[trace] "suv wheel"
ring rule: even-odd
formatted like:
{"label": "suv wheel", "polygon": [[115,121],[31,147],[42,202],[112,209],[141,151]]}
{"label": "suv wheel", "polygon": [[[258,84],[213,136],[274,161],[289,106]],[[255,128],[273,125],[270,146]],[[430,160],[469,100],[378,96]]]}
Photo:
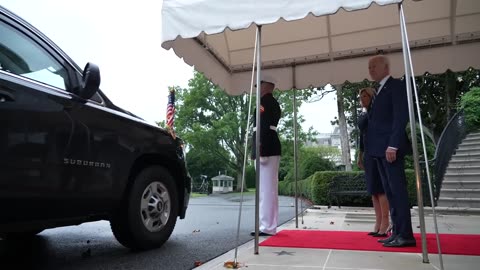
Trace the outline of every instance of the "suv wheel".
{"label": "suv wheel", "polygon": [[170,236],[174,228],[178,214],[178,197],[176,187],[173,178],[165,168],[158,166],[154,166],[144,169],[141,173],[137,175],[121,207],[113,216],[110,223],[114,235],[121,244],[132,249],[147,249],[161,246]]}

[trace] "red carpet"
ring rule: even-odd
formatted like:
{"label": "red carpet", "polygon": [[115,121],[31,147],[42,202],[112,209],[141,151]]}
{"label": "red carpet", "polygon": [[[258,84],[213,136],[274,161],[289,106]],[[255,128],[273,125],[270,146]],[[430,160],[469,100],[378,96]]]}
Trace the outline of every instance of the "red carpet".
{"label": "red carpet", "polygon": [[[389,248],[383,247],[382,244],[377,242],[378,238],[368,236],[366,232],[346,231],[330,231],[308,230],[283,230],[271,237],[261,243],[260,246],[281,247],[310,248],[330,249],[353,250],[370,251],[399,252],[422,253],[421,248],[421,238],[420,234],[414,234],[417,241],[417,247]],[[465,255],[480,255],[480,235],[448,234],[440,234],[440,241],[442,250],[442,254]],[[428,253],[438,253],[435,234],[427,234],[427,241]]]}

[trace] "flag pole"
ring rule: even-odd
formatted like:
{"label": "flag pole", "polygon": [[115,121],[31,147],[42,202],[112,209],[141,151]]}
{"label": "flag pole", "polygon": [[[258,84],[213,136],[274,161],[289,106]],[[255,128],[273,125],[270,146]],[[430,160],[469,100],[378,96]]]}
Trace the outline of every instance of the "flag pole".
{"label": "flag pole", "polygon": [[175,106],[175,89],[172,85],[172,87],[168,87],[169,92],[168,99],[167,107],[166,124],[167,129],[173,139],[176,139],[176,135],[174,130],[174,126]]}

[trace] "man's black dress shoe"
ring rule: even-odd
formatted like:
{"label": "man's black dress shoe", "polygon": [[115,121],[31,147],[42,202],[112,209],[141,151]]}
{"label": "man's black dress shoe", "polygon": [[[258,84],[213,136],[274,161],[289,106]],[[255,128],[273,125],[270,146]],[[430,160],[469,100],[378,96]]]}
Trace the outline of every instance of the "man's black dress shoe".
{"label": "man's black dress shoe", "polygon": [[378,234],[378,231],[374,232],[372,232],[374,231],[370,232],[366,235],[373,235]]}
{"label": "man's black dress shoe", "polygon": [[394,240],[383,244],[384,247],[412,247],[416,246],[416,241],[414,238],[410,239],[406,239],[402,237],[399,236],[394,239]]}
{"label": "man's black dress shoe", "polygon": [[383,239],[378,240],[378,242],[383,243],[387,243],[393,241],[396,237],[396,235],[392,234],[390,237]]}
{"label": "man's black dress shoe", "polygon": [[[274,234],[270,234],[266,233],[260,231],[259,234],[259,236],[271,236]],[[255,231],[253,231],[249,234],[252,236],[255,236]]]}

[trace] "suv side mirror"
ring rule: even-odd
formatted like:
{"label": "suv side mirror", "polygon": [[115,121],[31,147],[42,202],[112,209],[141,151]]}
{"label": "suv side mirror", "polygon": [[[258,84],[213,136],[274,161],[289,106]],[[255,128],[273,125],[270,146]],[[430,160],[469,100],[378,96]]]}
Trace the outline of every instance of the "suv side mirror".
{"label": "suv side mirror", "polygon": [[79,92],[79,96],[84,99],[89,99],[98,91],[101,79],[100,78],[100,73],[99,68],[98,66],[94,64],[89,62],[90,63],[87,63],[83,71],[83,75],[81,87]]}

